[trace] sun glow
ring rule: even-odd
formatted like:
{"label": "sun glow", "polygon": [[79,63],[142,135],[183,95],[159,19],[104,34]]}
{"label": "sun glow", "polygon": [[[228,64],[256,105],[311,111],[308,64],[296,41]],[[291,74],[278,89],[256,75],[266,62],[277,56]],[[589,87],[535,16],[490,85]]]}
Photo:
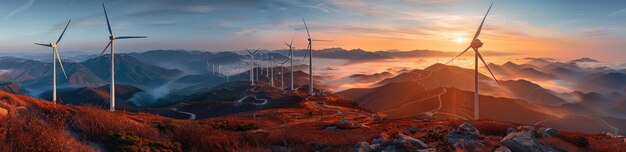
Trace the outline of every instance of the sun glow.
{"label": "sun glow", "polygon": [[459,36],[457,37],[453,40],[457,43],[461,43],[465,41],[465,38]]}

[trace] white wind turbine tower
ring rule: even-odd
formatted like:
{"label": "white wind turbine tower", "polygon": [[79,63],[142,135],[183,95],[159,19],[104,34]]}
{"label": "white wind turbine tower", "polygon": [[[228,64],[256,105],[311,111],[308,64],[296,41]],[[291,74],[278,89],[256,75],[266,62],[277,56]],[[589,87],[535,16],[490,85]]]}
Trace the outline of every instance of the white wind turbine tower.
{"label": "white wind turbine tower", "polygon": [[[307,49],[309,50],[305,52],[308,53],[309,57],[309,95],[313,95],[313,72],[313,64],[312,57],[313,59],[312,50],[312,41],[330,41],[328,40],[316,40],[312,39],[307,25],[305,20],[303,16],[302,19],[304,25],[307,32],[308,39],[308,44]],[[304,58],[306,58],[307,54],[306,55],[305,53]]]}
{"label": "white wind turbine tower", "polygon": [[295,33],[294,36],[292,38],[290,43],[285,42],[285,43],[289,48],[289,53],[290,69],[290,75],[291,79],[290,88],[291,91],[294,91],[294,84],[293,67],[293,49],[294,49],[293,45],[293,41],[295,37]]}
{"label": "white wind turbine tower", "polygon": [[471,48],[474,50],[475,54],[475,71],[474,73],[475,77],[474,81],[475,85],[474,89],[474,118],[475,120],[479,119],[479,108],[478,77],[479,74],[478,69],[478,60],[480,59],[488,70],[493,78],[500,87],[501,85],[498,81],[495,76],[490,69],[483,58],[478,49],[483,46],[483,44],[478,38],[485,20],[493,4],[493,2],[492,2],[479,27],[472,40],[471,44],[465,50],[455,57],[446,63],[447,64],[451,62],[466,52]]}
{"label": "white wind turbine tower", "polygon": [[289,60],[285,60],[284,62],[280,63],[279,63],[272,59],[273,63],[275,64],[279,64],[281,68],[281,73],[280,71],[281,77],[281,90],[285,91],[284,90],[284,64],[288,62],[286,61],[291,61]]}
{"label": "white wind turbine tower", "polygon": [[63,66],[62,61],[58,52],[57,47],[61,40],[71,21],[71,18],[68,22],[59,38],[58,38],[56,42],[52,42],[48,44],[36,43],[34,44],[42,46],[51,47],[53,51],[53,95],[52,100],[54,104],[56,104],[57,96],[57,83],[56,64],[57,60],[59,63],[61,68],[64,75],[66,79],[68,78]]}
{"label": "white wind turbine tower", "polygon": [[[274,70],[274,66],[273,62],[272,62],[268,63],[269,67],[268,65],[269,68],[270,66],[271,72],[270,76],[271,74],[270,83],[272,87],[276,86],[274,84],[274,73],[273,68]],[[273,61],[273,56],[270,56],[271,60]]]}
{"label": "white wind turbine tower", "polygon": [[119,36],[117,37],[113,34],[106,9],[104,3],[102,3],[103,9],[104,11],[108,29],[110,35],[109,37],[110,41],[104,49],[101,54],[102,56],[109,46],[111,49],[111,76],[110,97],[110,111],[115,111],[115,59],[114,61],[115,53],[115,40],[118,39],[128,39],[143,38],[147,38],[147,36]]}
{"label": "white wind turbine tower", "polygon": [[255,68],[254,59],[254,54],[256,53],[258,53],[256,52],[260,50],[256,50],[252,52],[250,50],[246,50],[249,56],[249,65],[251,66],[250,70],[249,74],[250,72],[250,77],[251,85],[256,85],[254,84],[255,78],[254,79],[255,74],[255,70],[256,72]]}

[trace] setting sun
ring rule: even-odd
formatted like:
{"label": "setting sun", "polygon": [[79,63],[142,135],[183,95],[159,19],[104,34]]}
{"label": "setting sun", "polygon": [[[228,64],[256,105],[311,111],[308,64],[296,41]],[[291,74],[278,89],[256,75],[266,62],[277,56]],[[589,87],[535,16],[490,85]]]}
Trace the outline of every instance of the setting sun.
{"label": "setting sun", "polygon": [[454,40],[455,42],[460,43],[464,42],[465,40],[465,38],[458,36],[460,37],[456,37]]}

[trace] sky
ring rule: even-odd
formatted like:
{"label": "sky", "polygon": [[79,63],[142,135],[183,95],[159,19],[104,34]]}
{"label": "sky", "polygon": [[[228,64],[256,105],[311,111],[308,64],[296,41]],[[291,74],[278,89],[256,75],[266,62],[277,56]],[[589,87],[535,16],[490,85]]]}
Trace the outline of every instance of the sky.
{"label": "sky", "polygon": [[[0,0],[0,54],[46,52],[49,48],[33,45],[34,42],[48,43],[57,39],[67,21],[73,20],[59,47],[60,52],[69,51],[74,52],[99,53],[105,46],[108,40],[108,34],[101,2],[106,4],[115,36],[134,35],[146,35],[148,39],[121,40],[116,43],[116,52],[144,51],[158,49],[175,49],[217,51],[230,51],[255,48],[272,50],[285,48],[283,41],[288,41],[295,36],[295,48],[306,48],[306,33],[302,24],[302,16],[307,20],[313,39],[333,40],[329,42],[314,43],[313,49],[336,47],[351,49],[361,48],[368,51],[391,50],[405,51],[419,49],[460,52],[466,47],[492,1],[486,0],[297,0],[106,0]],[[619,61],[626,58],[626,1],[552,0],[496,0],[483,28],[480,38],[485,44],[480,50],[513,53],[531,56],[569,59],[587,57],[610,61]]]}

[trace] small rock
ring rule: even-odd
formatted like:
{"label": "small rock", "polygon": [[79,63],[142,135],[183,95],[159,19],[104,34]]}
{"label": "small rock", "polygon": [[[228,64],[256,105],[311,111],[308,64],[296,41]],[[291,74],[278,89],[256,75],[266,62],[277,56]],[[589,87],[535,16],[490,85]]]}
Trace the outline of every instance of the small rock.
{"label": "small rock", "polygon": [[470,123],[466,122],[462,124],[458,127],[460,131],[465,132],[471,135],[478,136],[480,135],[480,133],[474,126],[473,127]]}
{"label": "small rock", "polygon": [[388,146],[384,149],[380,152],[396,152],[396,149],[394,145],[390,145]]}
{"label": "small rock", "polygon": [[542,135],[542,137],[547,138],[545,137],[549,137],[553,135],[558,134],[558,131],[556,129],[552,128],[540,128],[538,131],[538,133]]}
{"label": "small rock", "polygon": [[506,131],[506,133],[507,135],[513,132],[515,132],[517,131],[513,128],[508,128]]}
{"label": "small rock", "polygon": [[374,144],[380,144],[384,143],[384,139],[382,138],[377,138],[373,139],[371,143]]}
{"label": "small rock", "polygon": [[402,143],[406,143],[410,144],[410,145],[420,149],[427,148],[428,145],[421,141],[421,140],[413,138],[413,137],[408,136],[401,133],[398,133],[399,138],[397,142]]}
{"label": "small rock", "polygon": [[624,138],[624,143],[626,143],[626,138]]}
{"label": "small rock", "polygon": [[494,152],[511,152],[511,150],[504,146],[500,146],[502,147],[498,147]]}
{"label": "small rock", "polygon": [[356,144],[348,151],[351,152],[368,152],[372,151],[372,150],[370,146],[367,142],[360,142]]}
{"label": "small rock", "polygon": [[549,151],[549,149],[535,139],[532,132],[528,130],[523,130],[525,131],[515,132],[509,134],[501,140],[501,144],[506,147],[513,151],[535,152],[540,152]]}
{"label": "small rock", "polygon": [[436,152],[436,149],[432,148],[426,148],[428,149],[424,149],[416,150],[416,152]]}
{"label": "small rock", "polygon": [[325,127],[324,131],[337,131],[338,130],[337,126],[330,126],[326,128]]}
{"label": "small rock", "polygon": [[340,120],[342,121],[338,122],[336,126],[340,129],[352,129],[361,127],[363,126],[358,123],[356,124],[348,120]]}
{"label": "small rock", "polygon": [[420,128],[415,125],[413,125],[405,130],[408,130],[406,131],[419,132],[420,129],[418,129]]}

